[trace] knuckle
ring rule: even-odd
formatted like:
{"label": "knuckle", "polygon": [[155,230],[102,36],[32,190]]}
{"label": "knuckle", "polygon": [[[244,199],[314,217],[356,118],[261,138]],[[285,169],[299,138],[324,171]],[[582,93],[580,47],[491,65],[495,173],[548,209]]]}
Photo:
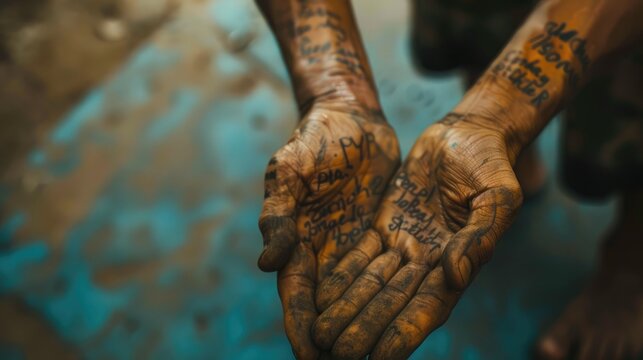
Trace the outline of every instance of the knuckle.
{"label": "knuckle", "polygon": [[522,189],[520,185],[517,180],[516,181],[512,181],[506,184],[502,187],[497,190],[498,194],[502,203],[513,209],[516,209],[522,205],[523,199],[523,194]]}
{"label": "knuckle", "polygon": [[439,325],[443,324],[447,320],[448,316],[449,307],[445,300],[438,294],[434,292],[419,292],[418,293],[414,300],[423,308],[431,312],[435,313],[440,315],[436,318]]}
{"label": "knuckle", "polygon": [[418,335],[424,332],[422,328],[413,320],[406,317],[401,317],[396,320],[395,328],[396,327],[399,333],[403,334],[407,334],[407,336],[412,335]]}
{"label": "knuckle", "polygon": [[363,262],[369,262],[371,259],[369,255],[365,251],[358,247],[356,247],[351,251],[352,257],[353,257],[352,262],[358,262],[356,263]]}
{"label": "knuckle", "polygon": [[388,284],[384,290],[382,294],[390,298],[395,302],[404,303],[408,302],[410,299],[409,295],[402,289],[395,284]]}
{"label": "knuckle", "polygon": [[424,291],[422,292],[418,292],[415,299],[423,308],[430,309],[437,309],[444,308],[445,304],[444,300],[439,297],[436,293],[428,291]]}
{"label": "knuckle", "polygon": [[360,309],[360,307],[358,304],[359,301],[355,294],[345,294],[340,298],[341,302],[340,303],[343,309],[343,313],[346,314],[351,314]]}
{"label": "knuckle", "polygon": [[330,294],[324,294],[326,293],[335,291],[335,289],[342,287],[348,284],[350,278],[349,274],[345,271],[335,269],[329,277],[328,280],[323,282],[320,286],[320,295],[324,295],[328,296]]}
{"label": "knuckle", "polygon": [[366,281],[374,283],[382,287],[385,286],[386,282],[384,278],[380,275],[374,272],[370,271],[365,271],[362,277]]}

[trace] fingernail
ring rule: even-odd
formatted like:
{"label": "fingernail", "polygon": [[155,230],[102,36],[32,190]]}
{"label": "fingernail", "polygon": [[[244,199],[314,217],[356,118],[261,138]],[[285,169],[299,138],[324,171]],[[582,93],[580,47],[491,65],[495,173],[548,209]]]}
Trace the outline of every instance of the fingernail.
{"label": "fingernail", "polygon": [[265,246],[264,247],[258,259],[258,264],[259,268],[265,271],[266,265],[264,262],[266,261],[266,257],[269,249],[267,248],[269,247]]}
{"label": "fingernail", "polygon": [[259,257],[258,262],[258,266],[262,271],[267,272],[271,272],[276,271],[282,268],[287,263],[288,258],[283,256],[284,254],[273,247],[266,246]]}

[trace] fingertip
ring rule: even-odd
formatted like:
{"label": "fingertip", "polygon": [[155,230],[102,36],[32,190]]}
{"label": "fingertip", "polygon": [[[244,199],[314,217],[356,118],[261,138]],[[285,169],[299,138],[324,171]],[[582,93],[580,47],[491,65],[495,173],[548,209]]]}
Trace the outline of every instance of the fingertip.
{"label": "fingertip", "polygon": [[284,265],[280,266],[270,263],[263,261],[263,263],[261,258],[260,258],[257,264],[258,268],[263,272],[269,273],[279,271],[283,266]]}
{"label": "fingertip", "polygon": [[331,275],[334,268],[337,266],[338,260],[331,256],[319,254],[318,257],[318,267],[317,278],[320,283]]}
{"label": "fingertip", "polygon": [[328,294],[327,292],[319,291],[317,291],[316,298],[315,300],[317,309],[322,312],[329,308],[332,303],[332,299],[331,298]]}
{"label": "fingertip", "polygon": [[263,238],[264,248],[258,259],[257,265],[263,272],[273,272],[282,269],[288,261],[291,255],[293,250],[297,244],[296,227],[293,219],[288,216],[266,216],[261,219],[259,225]]}
{"label": "fingertip", "polygon": [[276,252],[274,248],[266,246],[262,252],[258,259],[257,264],[260,270],[266,272],[274,272],[282,269],[286,264],[290,255],[292,249],[277,251]]}

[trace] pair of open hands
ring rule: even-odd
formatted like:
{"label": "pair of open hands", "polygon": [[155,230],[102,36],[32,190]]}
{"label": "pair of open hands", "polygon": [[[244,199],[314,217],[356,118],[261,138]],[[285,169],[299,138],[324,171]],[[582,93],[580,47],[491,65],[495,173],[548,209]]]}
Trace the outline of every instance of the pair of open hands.
{"label": "pair of open hands", "polygon": [[381,113],[357,105],[317,103],[307,112],[291,138],[271,159],[266,172],[264,205],[259,223],[264,241],[264,250],[259,259],[259,267],[265,271],[278,271],[278,287],[283,307],[286,332],[298,359],[324,358],[359,359],[369,354],[372,359],[406,359],[431,332],[444,323],[464,290],[491,255],[499,237],[509,225],[522,200],[521,190],[512,169],[504,137],[498,130],[480,124],[474,114],[450,114],[423,132],[400,167],[398,140]]}

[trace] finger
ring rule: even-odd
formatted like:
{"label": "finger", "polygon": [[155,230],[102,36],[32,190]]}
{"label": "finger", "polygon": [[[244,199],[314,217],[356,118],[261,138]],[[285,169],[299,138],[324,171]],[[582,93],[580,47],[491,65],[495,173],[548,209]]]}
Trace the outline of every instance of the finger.
{"label": "finger", "polygon": [[[362,228],[363,224],[348,223],[335,230],[337,233],[331,232],[327,234],[327,238],[318,254],[318,264],[317,281],[320,282],[328,277],[336,267],[341,259],[353,248],[358,245],[366,232]],[[350,240],[344,239],[337,239],[338,233],[340,237],[348,233],[352,237]]]}
{"label": "finger", "polygon": [[366,356],[376,343],[380,336],[391,322],[407,304],[428,272],[428,266],[409,263],[403,267],[375,297],[342,333],[337,340],[332,350],[333,355],[339,358],[353,359]]}
{"label": "finger", "polygon": [[517,181],[515,186],[489,189],[474,198],[471,205],[471,214],[465,226],[452,237],[445,249],[442,261],[447,281],[456,289],[462,290],[467,287],[482,265],[490,260],[496,244],[499,238],[509,226],[522,202],[522,194]]}
{"label": "finger", "polygon": [[334,251],[328,245],[336,246],[333,244],[329,244],[333,241],[328,241],[324,246],[322,250],[317,256],[317,278],[318,283],[324,280],[330,275],[332,271],[337,265],[339,261],[337,257],[342,255],[336,255]]}
{"label": "finger", "polygon": [[259,221],[259,227],[263,236],[264,247],[258,261],[259,268],[264,271],[275,271],[281,269],[289,259],[291,251],[297,242],[295,216],[295,209],[298,197],[303,188],[303,184],[300,177],[283,157],[278,154],[269,161],[264,183],[265,197],[262,211]]}
{"label": "finger", "polygon": [[314,303],[314,292],[315,288],[314,277],[315,258],[313,252],[301,243],[294,250],[289,262],[278,274],[278,289],[282,304],[284,315],[284,324],[286,333],[297,359],[317,359],[318,351],[311,338],[310,330],[314,321],[318,316]]}
{"label": "finger", "polygon": [[386,329],[375,346],[369,359],[407,359],[412,353],[424,340],[427,336],[446,321],[457,301],[460,293],[447,287],[443,270],[440,266],[427,275],[415,295],[409,303]]}
{"label": "finger", "polygon": [[340,297],[366,267],[382,250],[382,242],[378,233],[373,230],[369,230],[358,244],[343,257],[339,263],[335,266],[330,275],[324,278],[319,284],[316,296],[316,303],[319,311],[324,311],[336,300]]}
{"label": "finger", "polygon": [[318,283],[327,277],[345,255],[365,238],[370,234],[379,238],[379,235],[374,230],[370,230],[380,197],[380,195],[375,193],[360,191],[365,186],[375,189],[381,185],[377,185],[382,181],[375,181],[370,174],[360,178],[356,177],[352,179],[351,184],[343,188],[339,195],[355,205],[349,207],[339,215],[338,221],[341,225],[329,232],[318,254]]}
{"label": "finger", "polygon": [[398,269],[400,258],[399,253],[390,251],[378,257],[368,266],[343,295],[326,310],[319,317],[313,326],[312,334],[316,344],[323,349],[330,349],[335,341],[342,331],[362,309],[385,285]]}

